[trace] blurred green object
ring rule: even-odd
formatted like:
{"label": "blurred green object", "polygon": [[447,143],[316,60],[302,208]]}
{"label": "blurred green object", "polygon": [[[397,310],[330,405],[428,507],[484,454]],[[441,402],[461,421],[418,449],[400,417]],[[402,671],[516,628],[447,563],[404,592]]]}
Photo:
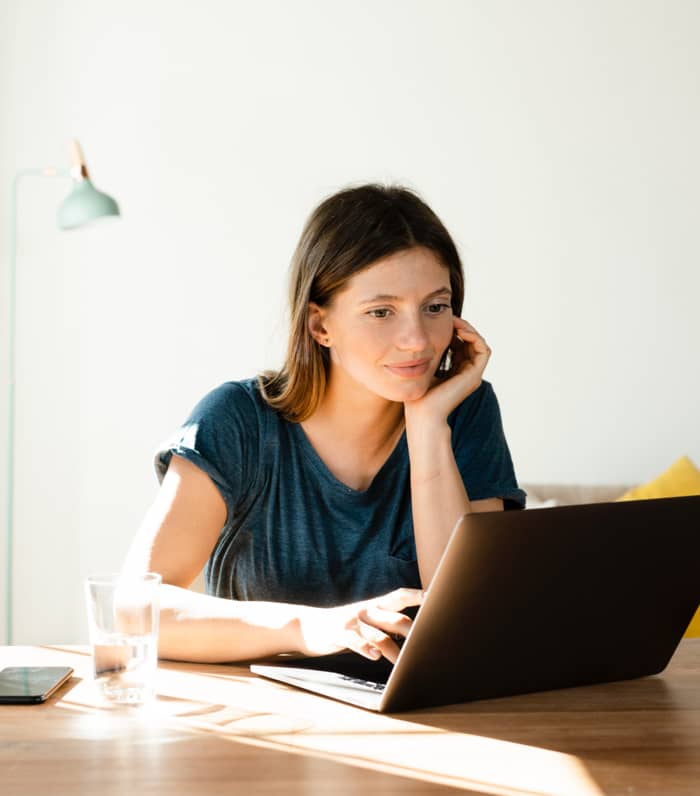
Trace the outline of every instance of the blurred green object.
{"label": "blurred green object", "polygon": [[72,191],[59,207],[57,214],[58,227],[62,229],[73,229],[103,216],[120,216],[119,207],[113,198],[97,190],[88,178],[76,183]]}
{"label": "blurred green object", "polygon": [[118,204],[113,198],[97,190],[90,180],[83,154],[78,142],[74,140],[71,147],[72,165],[70,173],[74,180],[74,185],[71,192],[58,208],[57,221],[59,228],[64,230],[76,228],[99,218],[103,217],[120,215]]}

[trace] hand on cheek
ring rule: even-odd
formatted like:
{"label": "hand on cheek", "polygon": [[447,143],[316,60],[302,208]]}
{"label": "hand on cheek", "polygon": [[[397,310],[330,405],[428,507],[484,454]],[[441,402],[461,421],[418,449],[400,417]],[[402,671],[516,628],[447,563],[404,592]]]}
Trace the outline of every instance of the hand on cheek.
{"label": "hand on cheek", "polygon": [[439,420],[446,420],[447,416],[470,394],[480,386],[484,371],[489,359],[491,351],[485,340],[470,323],[460,318],[453,318],[454,337],[451,346],[451,369],[442,375],[423,396],[415,401],[406,402],[405,406],[407,418],[411,415],[427,413]]}

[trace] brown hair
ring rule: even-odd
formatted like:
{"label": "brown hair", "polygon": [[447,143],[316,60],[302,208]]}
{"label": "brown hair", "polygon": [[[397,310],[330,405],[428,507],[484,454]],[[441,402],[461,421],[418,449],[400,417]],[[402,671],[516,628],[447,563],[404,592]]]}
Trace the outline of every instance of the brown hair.
{"label": "brown hair", "polygon": [[464,293],[464,281],[462,265],[456,246],[439,218],[415,193],[404,187],[369,184],[343,190],[325,199],[312,213],[305,225],[291,262],[290,285],[290,332],[286,361],[280,371],[265,371],[258,379],[261,393],[267,403],[290,421],[301,422],[314,413],[324,395],[330,363],[328,350],[313,339],[308,328],[308,306],[311,301],[321,306],[328,305],[334,296],[355,274],[394,253],[416,246],[429,248],[448,269],[452,294],[451,303],[454,316],[461,315]]}

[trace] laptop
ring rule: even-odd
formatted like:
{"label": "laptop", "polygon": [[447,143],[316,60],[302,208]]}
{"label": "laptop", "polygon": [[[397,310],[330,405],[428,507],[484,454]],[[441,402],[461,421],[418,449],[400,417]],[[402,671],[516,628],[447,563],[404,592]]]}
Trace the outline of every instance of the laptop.
{"label": "laptop", "polygon": [[666,667],[700,603],[700,496],[694,496],[463,515],[457,522],[428,591],[393,667],[387,660],[372,662],[354,653],[310,658],[278,665],[255,664],[250,667],[253,673],[374,711],[391,712],[656,675]]}

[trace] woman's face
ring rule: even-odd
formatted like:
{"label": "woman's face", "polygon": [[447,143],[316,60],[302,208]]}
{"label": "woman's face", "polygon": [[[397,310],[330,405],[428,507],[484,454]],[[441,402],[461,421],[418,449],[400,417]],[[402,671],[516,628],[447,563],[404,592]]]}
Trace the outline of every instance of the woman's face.
{"label": "woman's face", "polygon": [[331,379],[346,376],[370,391],[390,401],[403,402],[420,398],[430,387],[443,353],[452,339],[453,325],[449,272],[432,251],[419,246],[390,255],[355,275],[326,307],[318,310],[317,339],[330,345]]}

